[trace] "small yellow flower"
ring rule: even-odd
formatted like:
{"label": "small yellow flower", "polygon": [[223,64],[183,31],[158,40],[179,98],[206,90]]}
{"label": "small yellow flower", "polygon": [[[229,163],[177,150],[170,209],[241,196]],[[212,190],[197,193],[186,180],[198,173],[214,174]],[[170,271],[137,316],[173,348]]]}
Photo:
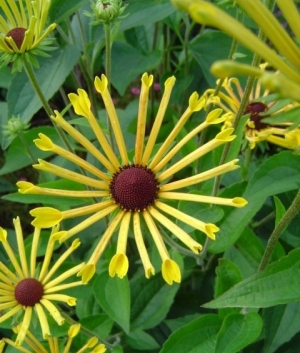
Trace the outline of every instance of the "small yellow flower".
{"label": "small yellow flower", "polygon": [[169,163],[184,145],[204,129],[213,124],[218,124],[225,120],[221,109],[217,109],[209,114],[206,119],[177,143],[175,141],[179,133],[192,114],[202,109],[205,103],[204,97],[200,97],[194,92],[189,99],[189,105],[157,152],[152,154],[175,81],[175,77],[170,77],[165,83],[165,89],[157,115],[147,141],[145,135],[149,91],[153,81],[152,75],[143,74],[138,115],[134,159],[130,160],[117,114],[107,87],[108,83],[104,75],[95,78],[95,88],[101,95],[109,117],[119,154],[115,153],[91,111],[91,105],[85,91],[79,89],[77,94],[71,93],[69,97],[76,113],[86,118],[102,148],[96,148],[93,143],[78,131],[57,112],[53,120],[99,161],[107,172],[98,169],[83,159],[54,144],[48,137],[42,134],[34,142],[40,149],[58,154],[89,172],[91,176],[83,175],[42,160],[33,167],[85,185],[90,188],[85,191],[78,191],[51,189],[35,186],[28,182],[18,182],[20,193],[78,197],[103,198],[97,203],[65,211],[60,211],[50,207],[42,207],[32,210],[30,214],[35,217],[33,224],[39,227],[50,227],[65,219],[93,214],[69,230],[60,232],[60,242],[68,239],[97,221],[112,214],[110,223],[80,274],[85,283],[94,275],[96,264],[115,231],[119,228],[117,250],[110,263],[109,272],[111,276],[117,275],[121,278],[126,275],[129,266],[126,254],[126,247],[129,229],[132,230],[147,278],[154,274],[154,268],[149,258],[141,228],[141,221],[146,223],[148,230],[154,241],[162,260],[162,274],[167,283],[179,282],[181,277],[179,268],[170,257],[163,241],[159,227],[165,227],[184,244],[196,254],[203,249],[201,245],[170,218],[174,218],[199,230],[213,239],[219,228],[213,224],[201,221],[167,204],[168,200],[183,200],[241,207],[245,206],[247,202],[241,198],[230,199],[193,194],[177,191],[238,168],[236,159],[227,163],[192,176],[177,180],[173,178],[176,173],[219,146],[231,141],[235,138],[232,128],[222,130],[213,139],[174,163]]}
{"label": "small yellow flower", "polygon": [[55,245],[59,240],[57,227],[53,228],[51,235],[48,242],[43,262],[38,267],[37,260],[37,250],[39,246],[39,242],[41,229],[36,227],[34,231],[30,255],[30,261],[28,262],[25,249],[22,230],[19,218],[13,219],[16,234],[18,249],[18,259],[9,243],[7,233],[3,228],[0,228],[0,240],[14,270],[10,270],[3,262],[0,262],[0,309],[3,313],[0,317],[0,323],[5,321],[17,313],[19,321],[22,317],[22,323],[19,328],[16,340],[16,345],[21,345],[28,331],[31,321],[33,315],[37,315],[43,333],[43,337],[46,338],[51,334],[45,310],[46,309],[59,325],[63,324],[64,320],[59,311],[58,307],[52,303],[53,301],[66,303],[70,306],[74,306],[77,299],[58,292],[62,290],[83,284],[82,281],[64,283],[67,279],[76,274],[82,268],[83,264],[80,264],[71,268],[57,277],[53,276],[66,259],[80,244],[78,239],[74,240],[70,248],[65,251],[56,261],[52,268],[49,266]]}
{"label": "small yellow flower", "polygon": [[263,71],[248,65],[240,64],[234,61],[221,61],[214,64],[211,69],[214,74],[222,78],[234,76],[241,74],[252,76],[260,77],[263,84],[266,88],[279,93],[283,97],[288,97],[299,102],[300,98],[300,50],[299,45],[295,42],[300,40],[300,33],[299,28],[300,16],[294,0],[277,0],[276,4],[283,14],[294,35],[292,38],[272,13],[261,0],[235,0],[236,4],[241,7],[258,26],[275,48],[275,50],[261,40],[241,23],[213,4],[206,1],[198,0],[171,0],[174,5],[183,10],[187,11],[194,20],[199,23],[217,28],[226,33],[254,53],[255,53],[276,70],[279,70],[278,74]]}
{"label": "small yellow flower", "polygon": [[[88,351],[90,353],[103,353],[107,350],[104,344],[97,344],[99,340],[95,337],[90,338],[85,345],[75,352],[72,348],[72,344],[73,338],[79,334],[81,325],[79,324],[75,324],[69,327],[68,334],[68,339],[61,348],[57,337],[52,337],[50,336],[46,337],[46,343],[40,342],[32,332],[28,330],[26,335],[24,341],[30,348],[30,350],[24,347],[18,346],[11,340],[7,338],[3,338],[0,342],[0,353],[2,353],[5,346],[5,343],[13,347],[18,351],[25,353],[68,353],[72,352],[76,353],[80,353]],[[15,333],[20,333],[20,325],[14,328]]]}
{"label": "small yellow flower", "polygon": [[43,51],[47,51],[47,45],[50,44],[50,40],[46,39],[55,28],[57,24],[52,24],[45,29],[46,23],[51,2],[50,0],[26,0],[22,1],[8,0],[0,0],[0,8],[4,16],[0,18],[0,52],[4,54],[1,56],[2,66],[6,65],[12,61],[17,60],[18,54],[30,53],[38,55]]}
{"label": "small yellow flower", "polygon": [[[245,125],[245,137],[248,141],[251,149],[255,147],[258,142],[266,141],[284,148],[296,150],[300,148],[300,126],[293,129],[288,129],[293,125],[290,121],[274,123],[266,123],[263,119],[273,117],[275,122],[277,117],[293,109],[300,104],[292,101],[288,102],[284,99],[283,104],[271,97],[269,90],[262,89],[260,79],[256,79],[254,85],[250,94],[249,101],[245,109],[244,114],[251,114]],[[208,89],[204,94],[207,98],[207,104],[212,104],[221,108],[228,113],[223,127],[231,127],[241,104],[244,94],[244,90],[237,78],[233,77],[229,79],[225,77],[220,90]],[[261,70],[265,70],[267,64],[261,64]]]}

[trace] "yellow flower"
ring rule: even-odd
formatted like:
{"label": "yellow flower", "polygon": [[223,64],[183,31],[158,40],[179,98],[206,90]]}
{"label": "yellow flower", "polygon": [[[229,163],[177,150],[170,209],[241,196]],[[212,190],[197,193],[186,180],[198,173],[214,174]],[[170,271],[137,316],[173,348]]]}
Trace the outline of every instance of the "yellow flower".
{"label": "yellow flower", "polygon": [[57,24],[52,24],[45,29],[48,14],[51,4],[51,0],[27,0],[23,1],[7,0],[0,0],[0,9],[2,10],[4,17],[0,16],[0,52],[4,53],[1,58],[2,63],[3,66],[14,60],[15,54],[22,54],[30,52],[39,55],[43,50],[47,50],[45,46],[51,42],[47,41],[44,41],[55,28]]}
{"label": "yellow flower", "polygon": [[[276,117],[291,110],[298,105],[295,101],[287,103],[285,99],[282,104],[270,95],[268,90],[261,89],[261,79],[256,79],[249,98],[249,102],[245,109],[244,114],[251,114],[245,125],[245,137],[249,142],[250,148],[254,148],[257,142],[266,141],[282,147],[295,150],[300,147],[300,128],[288,129],[292,126],[292,122],[280,122],[276,123]],[[204,94],[207,98],[207,103],[218,106],[228,113],[224,126],[228,127],[232,126],[234,120],[240,106],[244,94],[244,90],[237,78],[233,77],[229,79],[225,78],[222,84],[222,88],[218,91],[214,89],[208,89]],[[274,123],[267,123],[262,120],[268,117],[274,117]],[[267,65],[263,64],[260,69],[264,70]]]}
{"label": "yellow flower", "polygon": [[54,276],[56,272],[66,259],[80,244],[78,239],[74,240],[70,248],[65,251],[56,261],[51,269],[49,266],[55,245],[59,240],[57,227],[53,228],[51,235],[48,242],[44,258],[42,264],[37,264],[37,250],[39,246],[39,242],[41,229],[36,227],[34,231],[31,249],[28,262],[25,249],[22,230],[19,218],[13,219],[16,234],[18,250],[16,255],[9,243],[6,231],[0,227],[0,240],[14,270],[12,270],[2,262],[0,262],[0,311],[2,311],[0,318],[0,323],[5,321],[17,313],[18,320],[22,320],[16,340],[16,345],[22,344],[30,325],[33,315],[37,315],[43,333],[43,337],[46,338],[51,334],[45,310],[47,310],[59,325],[63,324],[64,320],[59,311],[57,306],[53,304],[53,301],[65,303],[73,307],[76,303],[76,299],[67,295],[58,292],[75,286],[82,285],[82,281],[63,283],[70,277],[76,274],[82,268],[83,264],[75,266],[58,276]]}
{"label": "yellow flower", "polygon": [[158,227],[165,227],[197,255],[203,247],[169,218],[172,217],[197,229],[213,239],[219,228],[213,224],[201,221],[167,204],[167,200],[183,200],[241,207],[248,203],[241,197],[230,199],[193,194],[177,191],[238,168],[235,160],[195,175],[180,180],[172,179],[175,174],[213,149],[234,139],[233,128],[226,129],[217,134],[213,139],[170,166],[169,162],[189,140],[211,124],[217,124],[224,121],[221,109],[217,109],[209,114],[205,121],[196,127],[176,144],[175,140],[184,125],[193,113],[203,108],[205,99],[194,92],[190,98],[188,107],[157,152],[152,154],[175,81],[174,76],[166,80],[164,92],[154,124],[146,143],[145,138],[146,117],[149,91],[153,81],[152,75],[143,74],[138,115],[135,148],[133,162],[129,158],[119,120],[108,89],[108,82],[104,75],[95,78],[95,88],[101,95],[109,117],[119,154],[120,160],[114,152],[91,110],[91,104],[86,92],[82,89],[78,89],[78,95],[71,93],[69,97],[76,113],[86,118],[102,148],[103,153],[69,123],[57,111],[53,120],[101,163],[107,172],[100,170],[83,159],[53,143],[50,138],[41,133],[34,142],[41,150],[50,151],[65,158],[90,173],[93,177],[80,174],[41,160],[34,168],[89,186],[89,190],[83,191],[60,190],[40,187],[27,182],[21,182],[17,184],[21,193],[76,197],[84,197],[103,198],[100,202],[70,210],[62,211],[48,207],[37,208],[29,212],[35,217],[33,224],[39,227],[51,227],[65,219],[94,214],[69,230],[60,232],[60,241],[66,240],[106,216],[112,215],[110,223],[85,266],[80,272],[85,283],[94,275],[96,264],[115,231],[119,226],[119,232],[116,255],[112,258],[109,268],[110,276],[117,275],[121,278],[126,275],[128,268],[128,260],[126,254],[126,246],[129,229],[133,230],[134,236],[147,278],[154,274],[154,269],[147,252],[141,229],[141,221],[145,222],[162,259],[162,274],[167,283],[180,282],[181,276],[179,267],[170,257],[163,241]]}
{"label": "yellow flower", "polygon": [[[79,324],[75,324],[69,327],[68,334],[68,338],[62,347],[59,345],[59,341],[57,337],[52,337],[50,336],[46,337],[47,343],[41,343],[32,332],[28,330],[26,335],[24,341],[30,348],[30,349],[16,345],[13,341],[7,338],[3,338],[0,342],[0,353],[2,353],[6,343],[14,348],[18,351],[25,353],[69,353],[72,345],[73,338],[79,334],[81,325]],[[98,340],[96,337],[93,337],[88,340],[86,344],[81,347],[76,353],[81,353],[88,350],[89,353],[103,353],[107,350],[104,344],[98,344],[97,346]],[[15,326],[14,330],[17,334],[20,330],[20,325],[16,327]],[[70,351],[75,353],[74,348]]]}
{"label": "yellow flower", "polygon": [[[272,13],[264,5],[260,0],[237,0],[235,1],[262,30],[275,49],[272,49],[242,24],[216,6],[206,1],[198,0],[171,0],[174,5],[188,12],[195,21],[202,24],[220,29],[239,42],[244,46],[270,64],[274,69],[280,72],[277,74],[262,71],[248,65],[240,64],[234,61],[221,61],[214,64],[211,69],[214,74],[222,78],[234,76],[241,74],[260,77],[264,86],[269,90],[277,92],[284,97],[288,97],[296,101],[300,101],[300,48]],[[300,18],[298,10],[293,0],[277,0],[276,4],[282,12],[297,41],[300,39],[300,33],[299,26]]]}

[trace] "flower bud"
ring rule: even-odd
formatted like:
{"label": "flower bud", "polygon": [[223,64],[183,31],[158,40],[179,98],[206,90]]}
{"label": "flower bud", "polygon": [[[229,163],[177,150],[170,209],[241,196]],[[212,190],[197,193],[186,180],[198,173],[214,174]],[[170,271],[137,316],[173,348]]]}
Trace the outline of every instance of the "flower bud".
{"label": "flower bud", "polygon": [[92,4],[93,13],[93,17],[95,17],[97,23],[98,22],[105,23],[105,24],[112,23],[121,16],[125,8],[126,7],[121,7],[121,2],[118,0],[97,0],[95,4]]}

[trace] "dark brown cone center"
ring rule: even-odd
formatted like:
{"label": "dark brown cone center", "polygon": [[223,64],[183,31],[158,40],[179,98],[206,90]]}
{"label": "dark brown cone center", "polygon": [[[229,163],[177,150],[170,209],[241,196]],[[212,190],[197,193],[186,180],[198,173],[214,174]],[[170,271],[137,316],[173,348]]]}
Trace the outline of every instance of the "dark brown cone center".
{"label": "dark brown cone center", "polygon": [[43,295],[44,291],[42,284],[37,280],[34,278],[27,278],[22,280],[16,285],[15,290],[15,298],[18,303],[25,306],[33,306],[38,303],[41,299]]}
{"label": "dark brown cone center", "polygon": [[[19,27],[18,27],[9,31],[6,35],[6,37],[12,37],[12,38],[19,50],[20,49],[24,40],[25,34],[25,33],[27,30],[27,29]],[[6,45],[7,44],[9,48],[13,50],[12,46],[6,41]]]}
{"label": "dark brown cone center", "polygon": [[116,203],[119,204],[122,209],[129,211],[141,211],[154,204],[156,197],[157,199],[158,184],[154,174],[151,170],[146,167],[135,165],[122,166],[119,172],[115,173],[110,184],[110,188],[111,194]]}
{"label": "dark brown cone center", "polygon": [[269,109],[268,108],[264,103],[260,102],[252,102],[254,103],[249,103],[246,108],[244,114],[249,114],[250,112],[250,120],[254,123],[255,127],[254,129],[258,131],[259,131],[267,127],[268,125],[262,122],[261,120],[267,116],[261,116],[260,114],[265,112]]}

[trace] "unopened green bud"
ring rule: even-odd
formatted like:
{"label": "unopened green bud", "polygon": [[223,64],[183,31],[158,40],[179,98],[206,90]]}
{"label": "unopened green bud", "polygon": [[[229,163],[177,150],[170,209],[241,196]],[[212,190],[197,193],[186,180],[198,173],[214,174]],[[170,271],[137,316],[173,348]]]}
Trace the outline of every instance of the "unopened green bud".
{"label": "unopened green bud", "polygon": [[107,23],[105,24],[112,23],[119,18],[123,12],[125,8],[125,6],[120,6],[122,5],[121,1],[117,0],[97,0],[96,3],[95,3],[91,5],[93,10],[93,16],[96,20],[96,22]]}
{"label": "unopened green bud", "polygon": [[4,125],[3,128],[3,133],[4,135],[13,137],[13,138],[19,135],[19,133],[20,133],[28,129],[30,125],[29,124],[25,124],[21,119],[20,116],[16,116],[18,117],[13,117],[10,119],[8,121],[7,125]]}

